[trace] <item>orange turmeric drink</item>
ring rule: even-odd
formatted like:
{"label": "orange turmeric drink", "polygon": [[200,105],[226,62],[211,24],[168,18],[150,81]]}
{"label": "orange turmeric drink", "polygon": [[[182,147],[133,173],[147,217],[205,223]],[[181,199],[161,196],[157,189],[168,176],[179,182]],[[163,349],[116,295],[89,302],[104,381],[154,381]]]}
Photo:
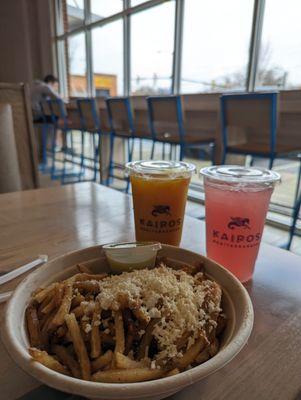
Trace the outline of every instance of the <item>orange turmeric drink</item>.
{"label": "orange turmeric drink", "polygon": [[134,161],[126,165],[130,178],[132,189],[134,210],[136,241],[158,241],[162,243],[179,246],[181,239],[182,229],[186,202],[188,189],[192,173],[196,170],[194,165],[182,162],[166,161]]}
{"label": "orange turmeric drink", "polygon": [[259,249],[266,216],[271,196],[276,182],[280,180],[280,175],[276,172],[258,168],[248,168],[240,166],[213,166],[200,170],[204,176],[206,224],[206,242],[207,256],[229,269],[240,281],[245,282],[252,278],[255,263]]}

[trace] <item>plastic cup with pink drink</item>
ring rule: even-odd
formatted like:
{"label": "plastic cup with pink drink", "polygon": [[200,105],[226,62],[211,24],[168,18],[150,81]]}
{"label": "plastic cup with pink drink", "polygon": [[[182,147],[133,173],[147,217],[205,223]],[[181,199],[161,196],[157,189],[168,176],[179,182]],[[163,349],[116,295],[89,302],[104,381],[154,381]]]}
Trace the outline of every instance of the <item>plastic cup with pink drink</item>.
{"label": "plastic cup with pink drink", "polygon": [[273,171],[254,167],[232,166],[214,166],[203,168],[200,172],[204,177],[206,224],[206,242],[207,256],[218,262],[232,272],[242,282],[246,282],[252,278],[262,236],[263,229],[270,200],[275,184],[280,181],[280,175]]}

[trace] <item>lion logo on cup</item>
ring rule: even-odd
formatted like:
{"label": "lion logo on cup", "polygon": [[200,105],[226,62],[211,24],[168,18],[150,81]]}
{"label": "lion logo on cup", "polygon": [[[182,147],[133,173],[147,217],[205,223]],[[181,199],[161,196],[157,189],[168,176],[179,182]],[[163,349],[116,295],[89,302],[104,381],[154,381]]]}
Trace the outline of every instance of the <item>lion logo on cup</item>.
{"label": "lion logo on cup", "polygon": [[228,228],[232,230],[236,228],[241,227],[245,229],[251,229],[250,226],[250,222],[249,218],[233,217],[231,217],[231,221],[228,224]]}

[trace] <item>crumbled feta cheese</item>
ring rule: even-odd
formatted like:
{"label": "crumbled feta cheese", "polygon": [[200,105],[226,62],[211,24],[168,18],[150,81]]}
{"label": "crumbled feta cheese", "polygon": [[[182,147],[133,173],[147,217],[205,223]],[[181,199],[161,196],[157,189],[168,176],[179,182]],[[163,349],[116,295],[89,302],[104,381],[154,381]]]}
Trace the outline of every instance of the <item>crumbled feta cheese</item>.
{"label": "crumbled feta cheese", "polygon": [[86,324],[84,329],[85,333],[89,333],[92,329],[91,325],[90,324]]}
{"label": "crumbled feta cheese", "polygon": [[[215,326],[216,322],[212,320],[212,314],[220,312],[221,288],[217,283],[208,279],[202,274],[197,274],[197,278],[188,274],[184,271],[174,269],[161,265],[160,267],[152,269],[135,270],[131,272],[125,272],[120,275],[113,275],[99,281],[100,293],[96,298],[103,310],[117,310],[126,307],[139,310],[147,320],[158,318],[152,333],[156,340],[159,351],[156,356],[159,361],[180,356],[176,343],[187,331],[192,332],[187,344],[187,348],[191,347],[209,321],[211,325]],[[102,321],[104,328],[108,326],[105,321]],[[140,335],[144,333],[139,331]]]}

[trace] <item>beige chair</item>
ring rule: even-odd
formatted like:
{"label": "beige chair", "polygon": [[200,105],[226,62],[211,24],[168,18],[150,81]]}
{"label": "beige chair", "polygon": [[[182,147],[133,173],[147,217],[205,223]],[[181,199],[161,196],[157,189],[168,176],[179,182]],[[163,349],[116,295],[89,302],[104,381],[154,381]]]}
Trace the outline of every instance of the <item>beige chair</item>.
{"label": "beige chair", "polygon": [[11,104],[15,138],[21,181],[21,190],[33,189],[39,187],[38,164],[38,158],[33,127],[31,107],[29,93],[29,89],[27,85],[22,83],[18,84],[4,83],[0,83],[0,103]]}
{"label": "beige chair", "polygon": [[21,176],[20,174],[19,165],[14,132],[12,110],[10,104],[0,103],[0,193],[13,192],[22,190]]}

